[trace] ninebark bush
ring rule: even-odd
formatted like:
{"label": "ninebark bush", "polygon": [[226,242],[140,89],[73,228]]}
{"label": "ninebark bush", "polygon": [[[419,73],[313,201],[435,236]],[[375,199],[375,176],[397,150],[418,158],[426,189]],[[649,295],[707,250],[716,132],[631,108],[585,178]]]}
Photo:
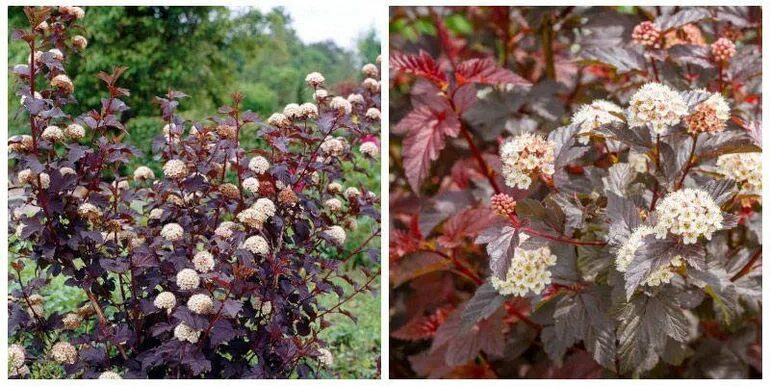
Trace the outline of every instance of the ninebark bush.
{"label": "ninebark bush", "polygon": [[632,7],[618,8],[401,7],[391,10],[391,66],[392,152],[390,258],[391,278],[391,372],[393,377],[761,377],[761,16],[759,8]]}
{"label": "ninebark bush", "polygon": [[[373,242],[379,237],[379,197],[365,187],[349,185],[342,169],[366,172],[379,154],[379,67],[370,63],[363,68],[363,83],[347,98],[332,95],[317,72],[306,78],[315,103],[291,104],[265,121],[242,106],[242,95],[233,93],[232,102],[201,122],[185,120],[175,111],[186,95],[173,90],[155,99],[166,124],[152,144],[155,155],[164,165],[161,177],[145,166],[129,172],[124,165],[139,152],[121,141],[131,133],[121,122],[121,113],[129,109],[121,99],[130,93],[119,83],[124,67],[97,74],[107,89],[99,107],[74,116],[63,113],[62,106],[76,107],[72,82],[66,72],[67,57],[75,50],[87,56],[87,41],[76,34],[86,12],[79,7],[25,8],[31,27],[12,34],[30,46],[29,63],[13,66],[23,113],[29,117],[29,134],[10,138],[12,188],[23,189],[22,200],[12,207],[11,274],[14,289],[9,296],[9,372],[13,377],[30,377],[30,368],[52,363],[62,368],[53,376],[93,378],[160,378],[317,377],[333,357],[317,334],[328,326],[327,317],[338,312],[355,320],[356,316],[344,309],[346,300],[374,289],[379,273],[365,268],[358,282],[345,273],[344,263],[364,252],[377,261],[380,255]],[[39,290],[55,276],[66,276],[66,286],[82,289],[88,301],[73,311],[46,310]],[[363,243],[343,254],[346,236],[362,217],[370,217],[376,225]],[[261,138],[264,148],[242,149],[239,141],[246,136]],[[337,293],[340,302],[327,308],[317,302],[322,295]],[[342,282],[348,282],[352,291],[345,292]]]}

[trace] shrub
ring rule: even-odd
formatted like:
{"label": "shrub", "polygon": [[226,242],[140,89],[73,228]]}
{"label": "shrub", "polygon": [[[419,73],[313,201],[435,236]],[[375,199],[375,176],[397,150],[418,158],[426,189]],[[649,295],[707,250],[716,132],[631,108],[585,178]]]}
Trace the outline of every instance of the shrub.
{"label": "shrub", "polygon": [[[378,143],[379,121],[365,117],[368,109],[380,109],[380,91],[360,86],[360,103],[334,106],[332,96],[301,105],[292,104],[264,121],[253,112],[241,109],[242,95],[232,94],[232,103],[201,122],[187,121],[175,113],[186,94],[172,90],[156,99],[164,125],[150,145],[161,168],[126,167],[141,151],[121,142],[130,131],[119,120],[127,105],[120,99],[130,92],[118,83],[125,67],[97,75],[108,91],[99,107],[77,116],[64,115],[61,106],[76,104],[65,64],[85,12],[79,7],[25,8],[31,27],[12,34],[30,45],[29,63],[14,66],[12,72],[20,79],[19,97],[30,124],[30,133],[9,139],[15,200],[12,206],[11,269],[12,291],[9,298],[9,333],[15,356],[9,357],[10,375],[28,378],[31,369],[37,376],[99,378],[162,378],[315,377],[332,358],[319,334],[329,327],[328,318],[336,313],[357,318],[343,307],[356,295],[375,290],[378,273],[363,267],[357,281],[340,269],[361,251],[378,260],[377,250],[370,247],[379,234],[379,198],[365,186],[350,186],[342,170],[368,171],[360,164],[377,162],[372,156],[353,155],[355,149],[367,143]],[[49,280],[65,277],[64,285],[82,292],[86,301],[70,310],[48,310],[41,290]],[[341,254],[343,243],[359,218],[370,218],[371,235],[348,254]],[[270,146],[262,149],[242,149],[241,138],[257,138]],[[340,301],[326,308],[318,300],[334,294]],[[313,75],[313,90],[323,89],[322,75]],[[332,211],[323,204],[334,198],[343,206]],[[323,147],[331,141],[336,145],[332,154]]]}
{"label": "shrub", "polygon": [[758,8],[623,7],[615,8],[404,7],[392,10],[391,61],[394,170],[391,185],[390,251],[392,320],[391,377],[761,377],[761,166],[760,162],[761,94],[760,13]]}

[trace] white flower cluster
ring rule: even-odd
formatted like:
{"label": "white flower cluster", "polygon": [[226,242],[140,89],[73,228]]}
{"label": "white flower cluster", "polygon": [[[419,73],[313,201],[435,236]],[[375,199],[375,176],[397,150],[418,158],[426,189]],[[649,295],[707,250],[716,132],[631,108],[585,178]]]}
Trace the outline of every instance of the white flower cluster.
{"label": "white flower cluster", "polygon": [[260,184],[258,179],[253,177],[250,177],[243,180],[242,185],[246,190],[253,194],[257,194],[259,191]]}
{"label": "white flower cluster", "polygon": [[184,230],[179,224],[175,223],[169,223],[164,225],[160,233],[161,237],[167,240],[172,242],[180,240],[184,235]]}
{"label": "white flower cluster", "polygon": [[265,221],[266,221],[275,214],[276,210],[275,204],[269,198],[260,198],[250,207],[242,211],[237,215],[237,219],[241,222],[255,229],[261,229]]}
{"label": "white flower cluster", "polygon": [[33,147],[33,140],[31,136],[27,135],[17,135],[11,137],[8,144],[9,150],[15,152],[19,153],[31,151]]}
{"label": "white flower cluster", "polygon": [[[651,227],[642,225],[637,227],[619,249],[616,258],[616,266],[618,271],[623,272],[627,270],[629,264],[632,262],[637,250],[642,246],[644,237],[651,235],[656,231]],[[674,275],[674,270],[684,263],[679,255],[672,259],[668,265],[663,265],[650,275],[642,284],[652,286],[658,286],[664,283],[669,283]]]}
{"label": "white flower cluster", "polygon": [[167,143],[172,144],[177,144],[180,140],[179,135],[176,124],[172,123],[171,124],[167,124],[162,128],[162,132]]}
{"label": "white flower cluster", "polygon": [[517,187],[520,189],[527,189],[530,185],[532,181],[532,176],[538,173],[548,176],[554,175],[554,163],[555,157],[554,152],[555,144],[551,141],[545,140],[542,136],[530,133],[526,133],[517,136],[505,142],[500,148],[500,155],[502,163],[502,173],[505,178],[506,184],[510,187]]}
{"label": "white flower cluster", "polygon": [[379,81],[375,79],[371,78],[367,78],[362,82],[362,86],[369,91],[373,93],[379,92],[381,87],[381,85]]}
{"label": "white flower cluster", "polygon": [[350,102],[346,99],[340,96],[336,96],[330,101],[329,106],[333,109],[339,112],[347,114],[351,114],[352,110],[352,106]]}
{"label": "white flower cluster", "polygon": [[158,294],[155,299],[153,303],[156,308],[160,309],[164,309],[168,311],[172,310],[176,305],[176,298],[174,294],[167,291],[165,291]]}
{"label": "white flower cluster", "polygon": [[587,134],[591,132],[598,127],[615,122],[623,122],[617,115],[624,113],[621,107],[607,100],[599,99],[593,101],[589,104],[582,105],[573,115],[571,123],[580,127],[578,141],[582,144],[587,144],[590,139]]}
{"label": "white flower cluster", "polygon": [[249,169],[256,174],[262,174],[266,172],[270,168],[270,164],[267,159],[262,156],[254,156],[249,162]]}
{"label": "white flower cluster", "polygon": [[243,242],[241,247],[249,251],[254,254],[261,255],[265,255],[269,253],[269,245],[265,239],[258,235],[255,235],[248,238]]}
{"label": "white flower cluster", "polygon": [[68,76],[64,74],[57,74],[50,82],[51,86],[61,90],[69,94],[74,91],[74,86],[72,82]]}
{"label": "white flower cluster", "polygon": [[57,342],[51,349],[51,355],[54,361],[61,364],[74,364],[77,359],[77,351],[75,347],[71,344],[67,342]]}
{"label": "white flower cluster", "polygon": [[104,379],[111,380],[122,379],[122,377],[117,373],[113,371],[104,371],[99,375],[98,379]]}
{"label": "white flower cluster", "polygon": [[155,208],[151,210],[148,217],[150,218],[148,219],[158,220],[161,218],[164,212],[165,211],[161,208]]}
{"label": "white flower cluster", "polygon": [[236,228],[236,223],[229,221],[223,221],[215,230],[215,234],[221,238],[225,238],[226,239],[232,237],[233,229]]}
{"label": "white flower cluster", "polygon": [[214,269],[215,263],[213,256],[210,252],[206,251],[201,251],[196,253],[192,260],[193,265],[196,270],[201,273],[205,273]]}
{"label": "white flower cluster", "polygon": [[69,139],[73,141],[78,141],[82,140],[85,136],[85,129],[79,124],[74,123],[67,126],[64,131],[64,135]]}
{"label": "white flower cluster", "polygon": [[[534,250],[528,250],[521,248],[516,249],[508,271],[505,278],[501,280],[494,275],[491,279],[491,283],[498,293],[505,296],[510,296],[510,295],[522,297],[531,292],[539,294],[551,283],[551,275],[549,268],[556,264],[557,257],[552,253],[549,247],[545,246]],[[524,234],[521,239],[521,242],[525,241],[527,238]]]}
{"label": "white flower cluster", "polygon": [[176,283],[180,289],[185,290],[189,290],[197,288],[200,284],[200,278],[197,272],[193,269],[185,268],[178,272],[176,278]]}
{"label": "white flower cluster", "polygon": [[60,6],[59,8],[59,12],[65,15],[72,17],[76,19],[81,19],[85,16],[85,12],[81,7],[71,6]]}
{"label": "white flower cluster", "polygon": [[630,127],[637,127],[649,124],[655,133],[660,134],[664,134],[669,126],[673,126],[679,123],[682,116],[687,115],[687,105],[680,94],[666,85],[659,83],[652,82],[644,85],[631,97],[627,114],[627,121]]}
{"label": "white flower cluster", "polygon": [[135,180],[151,180],[155,178],[154,172],[149,167],[145,166],[140,166],[135,170],[133,175]]}
{"label": "white flower cluster", "polygon": [[381,113],[379,109],[372,107],[367,110],[366,115],[367,118],[373,121],[379,121],[381,118]]}
{"label": "white flower cluster", "polygon": [[65,330],[74,330],[80,327],[82,322],[82,318],[78,314],[74,313],[67,313],[62,320],[63,326]]}
{"label": "white flower cluster", "polygon": [[64,140],[65,136],[63,131],[59,127],[54,125],[50,125],[45,128],[41,135],[43,139],[52,143],[60,142]]}
{"label": "white flower cluster", "polygon": [[314,99],[318,101],[322,101],[326,98],[328,97],[328,91],[324,89],[317,89],[314,93],[313,95]]}
{"label": "white flower cluster", "polygon": [[713,233],[722,228],[723,216],[719,207],[707,192],[699,189],[686,188],[681,190],[670,193],[662,199],[655,210],[658,215],[658,220],[655,227],[656,237],[660,239],[665,238],[668,233],[683,237],[683,243],[688,244],[694,244],[701,235],[710,240]]}
{"label": "white flower cluster", "polygon": [[165,175],[173,179],[177,179],[185,177],[188,173],[187,168],[184,161],[176,159],[172,159],[167,161],[163,167],[163,171]]}
{"label": "white flower cluster", "polygon": [[[288,119],[303,119],[314,118],[318,116],[318,110],[317,106],[311,103],[304,103],[301,105],[295,103],[291,103],[286,105],[283,111],[283,116]],[[290,126],[291,123],[282,121],[280,117],[275,117],[275,121],[272,125],[280,127],[285,127]]]}
{"label": "white flower cluster", "polygon": [[312,87],[316,87],[319,86],[324,83],[325,79],[323,75],[321,73],[317,72],[313,72],[306,75],[305,82]]}
{"label": "white flower cluster", "polygon": [[376,158],[379,154],[379,148],[377,144],[372,141],[368,141],[363,143],[362,143],[359,148],[360,153],[367,156],[374,158]]}
{"label": "white flower cluster", "polygon": [[195,294],[188,299],[187,306],[189,310],[195,313],[200,314],[209,314],[213,309],[213,302],[210,296],[203,294]]}
{"label": "white flower cluster", "polygon": [[346,188],[344,192],[344,196],[350,200],[358,197],[362,195],[359,189],[351,186],[351,187]]}
{"label": "white flower cluster", "polygon": [[83,36],[81,35],[76,35],[72,37],[72,40],[73,46],[77,49],[81,51],[85,49],[87,47],[88,43],[87,39]]}
{"label": "white flower cluster", "polygon": [[333,361],[334,359],[332,354],[328,349],[324,348],[320,348],[317,350],[321,353],[320,354],[318,358],[319,362],[325,367],[330,367],[333,365]]}
{"label": "white flower cluster", "polygon": [[369,64],[365,64],[362,68],[362,72],[365,76],[370,77],[377,77],[379,73],[379,70],[376,65],[375,65],[371,63],[367,63]]}
{"label": "white flower cluster", "polygon": [[269,125],[281,128],[285,128],[291,126],[291,121],[285,114],[279,113],[274,113],[266,120]]}
{"label": "white flower cluster", "polygon": [[324,204],[327,209],[332,213],[336,213],[342,210],[343,206],[342,202],[339,199],[335,198],[331,198],[327,200],[326,200]]}
{"label": "white flower cluster", "polygon": [[731,179],[735,180],[740,188],[740,194],[745,195],[756,195],[761,196],[762,192],[762,164],[760,151],[748,153],[727,154],[719,157],[716,164],[719,173]]}
{"label": "white flower cluster", "polygon": [[33,294],[28,297],[28,301],[31,307],[27,307],[27,313],[30,318],[39,318],[44,317],[44,300],[42,296],[38,294]]}
{"label": "white flower cluster", "polygon": [[180,341],[187,341],[194,344],[198,342],[199,338],[201,332],[190,327],[184,323],[181,323],[175,327],[174,332],[174,336]]}
{"label": "white flower cluster", "polygon": [[225,124],[221,124],[216,126],[215,130],[220,137],[224,139],[235,140],[238,134],[238,131],[236,127],[231,125]]}
{"label": "white flower cluster", "polygon": [[80,216],[85,219],[94,222],[98,221],[102,217],[102,213],[100,209],[94,205],[90,203],[83,203],[79,205],[77,212]]}
{"label": "white flower cluster", "polygon": [[315,104],[311,103],[303,103],[300,107],[300,118],[305,119],[318,117],[318,108]]}
{"label": "white flower cluster", "polygon": [[35,174],[29,169],[24,169],[18,173],[17,177],[20,184],[25,185],[27,184],[32,186],[37,187],[44,189],[48,189],[50,185],[50,177],[47,173],[43,172],[39,174]]}
{"label": "white flower cluster", "polygon": [[325,155],[339,157],[345,151],[347,143],[343,138],[339,137],[335,137],[329,136],[324,140],[320,146],[320,148]]}
{"label": "white flower cluster", "polygon": [[339,226],[335,225],[325,229],[324,233],[338,245],[343,245],[346,239],[346,233],[344,229]]}
{"label": "white flower cluster", "polygon": [[351,104],[359,105],[363,105],[365,104],[365,100],[363,96],[361,94],[353,93],[348,96],[347,99]]}
{"label": "white flower cluster", "polygon": [[20,345],[16,344],[11,344],[8,349],[8,364],[9,376],[12,377],[23,376],[29,374],[29,369],[25,364],[25,360],[26,356],[24,347]]}
{"label": "white flower cluster", "polygon": [[241,194],[237,186],[231,183],[223,183],[218,186],[218,190],[226,197],[231,199],[235,199],[240,198]]}
{"label": "white flower cluster", "polygon": [[327,191],[334,194],[343,192],[342,191],[342,186],[343,185],[338,182],[335,181],[330,183],[327,185]]}

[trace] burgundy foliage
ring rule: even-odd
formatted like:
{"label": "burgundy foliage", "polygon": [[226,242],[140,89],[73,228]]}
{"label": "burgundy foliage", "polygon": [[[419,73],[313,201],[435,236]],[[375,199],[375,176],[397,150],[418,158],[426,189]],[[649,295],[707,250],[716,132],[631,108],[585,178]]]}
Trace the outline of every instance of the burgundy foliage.
{"label": "burgundy foliage", "polygon": [[[391,377],[536,378],[698,377],[727,378],[761,377],[761,198],[714,165],[721,155],[761,153],[761,12],[757,7],[397,7],[391,9],[391,148],[390,229]],[[691,242],[671,233],[644,237],[623,272],[619,267],[620,250],[640,224],[656,226],[659,214],[654,211],[667,194],[694,188],[713,201],[723,222],[716,233]],[[649,124],[631,125],[627,116],[630,97],[647,83],[662,83],[683,97],[681,121],[655,133]],[[499,154],[506,140],[535,134],[553,149],[553,173],[530,172],[527,188],[510,186]],[[495,284],[509,273],[518,252],[544,248],[556,257],[543,290],[504,296]],[[619,107],[585,132],[575,112],[601,98]],[[722,126],[712,131],[703,117],[714,117],[703,102],[708,95],[724,98],[731,109]],[[646,282],[657,273],[669,276],[659,283]]]}
{"label": "burgundy foliage", "polygon": [[[30,123],[29,141],[20,137],[11,138],[12,181],[26,168],[38,180],[15,187],[22,200],[13,203],[11,281],[16,283],[9,302],[9,342],[25,347],[27,363],[49,361],[53,344],[67,341],[77,349],[77,359],[63,368],[68,377],[94,378],[109,370],[128,378],[255,378],[318,377],[326,345],[317,334],[329,326],[328,316],[341,313],[355,320],[355,316],[343,308],[353,296],[375,290],[379,273],[363,268],[362,280],[351,279],[343,265],[361,252],[379,260],[375,242],[379,235],[379,198],[364,187],[356,187],[361,194],[347,196],[326,186],[333,181],[344,183],[343,166],[366,173],[363,164],[377,161],[351,151],[366,141],[379,142],[379,120],[365,116],[368,109],[381,107],[378,89],[359,87],[364,103],[353,105],[351,113],[330,106],[331,97],[317,100],[318,111],[277,126],[268,125],[256,114],[242,107],[240,94],[234,93],[231,103],[199,123],[186,120],[175,112],[186,95],[172,90],[156,100],[168,130],[152,143],[159,161],[181,160],[187,171],[182,176],[140,179],[125,165],[140,152],[120,141],[131,132],[119,120],[128,107],[120,100],[130,92],[119,83],[124,67],[98,75],[107,90],[101,106],[77,116],[66,115],[60,107],[76,103],[69,89],[49,85],[56,76],[65,74],[66,56],[72,51],[70,39],[81,21],[59,9],[26,8],[31,28],[15,31],[12,37],[29,43],[31,63],[13,68],[21,83],[18,93]],[[66,277],[66,286],[82,289],[89,301],[71,313],[80,321],[74,329],[63,313],[34,308],[36,293],[58,274]],[[371,217],[376,225],[362,244],[346,250],[324,230],[338,225],[351,232],[357,218]],[[180,270],[197,268],[191,258],[204,249],[214,256],[213,270],[200,272],[200,286],[182,290],[176,278]],[[274,202],[275,212],[259,227],[248,227],[235,217],[261,198]],[[86,128],[84,139],[59,142],[43,139],[42,130],[54,124],[63,128],[74,123]],[[333,134],[346,138],[346,147],[336,155],[322,155],[321,143]],[[202,314],[185,305],[194,293],[211,297],[214,307]],[[247,237],[259,235],[268,243],[268,253],[253,253],[242,246]],[[161,291],[173,292],[177,305],[167,312],[152,303]],[[198,332],[196,342],[179,340],[174,332],[181,323]],[[178,223],[184,234],[172,241],[160,232],[168,223]],[[254,135],[266,145],[260,149],[242,149],[239,139]],[[270,161],[269,170],[256,172],[248,163],[258,155]],[[319,297],[336,293],[340,302],[332,307],[319,305]],[[260,191],[251,193],[241,185],[248,178],[258,178]],[[344,209],[332,211],[323,204],[333,197],[345,203]],[[215,231],[223,221],[234,221],[230,236]],[[34,265],[34,277],[21,283],[25,265]],[[94,205],[96,216],[83,212],[83,203]],[[57,57],[46,50],[57,48],[67,55]],[[39,180],[45,173],[51,180],[47,185]],[[352,286],[348,292],[340,285],[345,282]],[[228,181],[235,191],[223,188]]]}

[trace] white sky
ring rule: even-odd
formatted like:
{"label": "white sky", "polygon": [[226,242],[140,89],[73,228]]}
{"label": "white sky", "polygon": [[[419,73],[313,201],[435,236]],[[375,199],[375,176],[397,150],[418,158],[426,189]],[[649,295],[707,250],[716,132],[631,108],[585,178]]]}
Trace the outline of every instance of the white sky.
{"label": "white sky", "polygon": [[268,11],[273,8],[280,6],[287,10],[293,21],[292,26],[304,43],[312,43],[331,40],[340,46],[349,49],[355,49],[356,38],[365,33],[374,27],[381,39],[384,35],[378,20],[383,14],[387,15],[387,10],[376,1],[360,0],[350,0],[346,1],[336,0],[256,0],[252,5],[263,11]]}

